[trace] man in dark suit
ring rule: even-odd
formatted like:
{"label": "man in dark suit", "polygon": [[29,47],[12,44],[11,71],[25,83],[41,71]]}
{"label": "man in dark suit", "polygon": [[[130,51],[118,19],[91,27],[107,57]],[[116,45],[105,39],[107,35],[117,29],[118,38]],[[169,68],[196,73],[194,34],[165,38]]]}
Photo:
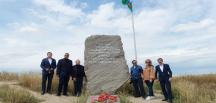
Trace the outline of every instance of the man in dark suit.
{"label": "man in dark suit", "polygon": [[80,60],[76,60],[76,65],[73,67],[73,71],[72,76],[74,80],[74,85],[75,85],[74,89],[75,93],[74,91],[75,96],[80,96],[82,92],[83,82],[83,78],[84,76],[86,80],[87,80],[84,68],[84,66],[80,65]]}
{"label": "man in dark suit", "polygon": [[[50,93],[51,93],[51,86],[53,77],[54,71],[56,67],[56,60],[52,58],[52,53],[50,52],[47,53],[47,58],[44,58],[41,63],[40,67],[42,68],[42,95],[46,94],[45,93],[45,92]],[[48,83],[46,82],[48,79]],[[47,87],[46,89],[46,85],[47,83]]]}
{"label": "man in dark suit", "polygon": [[63,87],[63,95],[68,96],[67,92],[68,88],[68,84],[70,77],[73,67],[72,59],[71,61],[69,58],[69,53],[65,53],[64,58],[59,60],[57,66],[57,74],[59,77],[59,84],[58,89],[57,96],[61,96],[62,89]]}
{"label": "man in dark suit", "polygon": [[162,91],[165,98],[166,99],[161,100],[164,101],[169,101],[167,102],[172,103],[172,97],[171,84],[172,72],[168,64],[164,64],[163,61],[162,57],[161,59],[160,57],[158,60],[159,65],[156,66],[156,70],[155,75],[156,73],[156,78],[157,78],[159,79]]}

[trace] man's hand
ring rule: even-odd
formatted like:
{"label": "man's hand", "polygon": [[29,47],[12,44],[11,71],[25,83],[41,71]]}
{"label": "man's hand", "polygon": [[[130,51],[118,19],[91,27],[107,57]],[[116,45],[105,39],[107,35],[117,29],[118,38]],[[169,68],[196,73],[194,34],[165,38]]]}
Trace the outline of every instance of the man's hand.
{"label": "man's hand", "polygon": [[169,78],[170,83],[172,80],[172,78]]}
{"label": "man's hand", "polygon": [[73,78],[74,81],[76,81],[76,78]]}
{"label": "man's hand", "polygon": [[51,68],[51,71],[55,69]]}

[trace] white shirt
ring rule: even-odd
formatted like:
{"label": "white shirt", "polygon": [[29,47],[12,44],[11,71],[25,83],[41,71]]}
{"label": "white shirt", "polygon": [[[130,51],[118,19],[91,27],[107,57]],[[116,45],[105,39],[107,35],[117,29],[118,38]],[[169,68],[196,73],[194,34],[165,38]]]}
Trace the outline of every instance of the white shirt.
{"label": "white shirt", "polygon": [[51,64],[52,63],[52,59],[50,58],[48,58],[49,63]]}
{"label": "white shirt", "polygon": [[164,66],[162,65],[160,65],[160,68],[163,73]]}

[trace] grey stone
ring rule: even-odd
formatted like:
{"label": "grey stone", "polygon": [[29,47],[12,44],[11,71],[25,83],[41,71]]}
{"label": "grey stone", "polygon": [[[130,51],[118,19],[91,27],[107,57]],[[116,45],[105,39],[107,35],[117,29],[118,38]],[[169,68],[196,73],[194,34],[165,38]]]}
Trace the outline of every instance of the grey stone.
{"label": "grey stone", "polygon": [[121,41],[121,37],[117,35],[95,35],[87,38],[85,42],[85,62],[86,72],[88,79],[87,87],[90,93],[91,94],[95,95],[100,93],[101,91],[105,91],[112,94],[127,81],[129,77],[128,68],[125,58],[125,57],[123,49],[123,45]]}

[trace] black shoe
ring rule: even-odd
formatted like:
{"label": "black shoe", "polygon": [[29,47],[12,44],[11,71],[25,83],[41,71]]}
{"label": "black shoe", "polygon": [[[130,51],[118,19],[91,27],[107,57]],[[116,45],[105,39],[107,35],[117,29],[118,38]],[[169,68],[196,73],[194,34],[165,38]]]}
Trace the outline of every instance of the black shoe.
{"label": "black shoe", "polygon": [[65,96],[70,96],[67,94],[62,94]]}
{"label": "black shoe", "polygon": [[169,99],[164,99],[161,101],[167,101]]}
{"label": "black shoe", "polygon": [[41,95],[45,95],[45,92],[42,92]]}
{"label": "black shoe", "polygon": [[137,98],[142,96],[141,95],[136,95],[133,97]]}

